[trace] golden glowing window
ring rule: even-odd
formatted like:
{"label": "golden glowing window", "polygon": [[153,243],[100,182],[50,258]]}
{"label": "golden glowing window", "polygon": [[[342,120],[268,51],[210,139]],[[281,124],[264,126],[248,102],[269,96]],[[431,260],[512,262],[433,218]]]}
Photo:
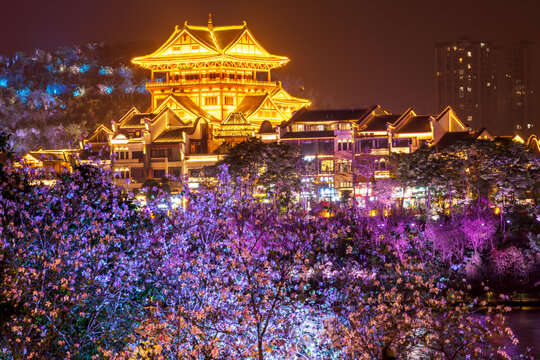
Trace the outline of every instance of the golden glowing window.
{"label": "golden glowing window", "polygon": [[320,163],[320,171],[323,173],[332,173],[334,170],[334,164],[333,160],[322,160]]}
{"label": "golden glowing window", "polygon": [[225,96],[224,99],[224,104],[230,106],[234,105],[234,97],[230,96]]}

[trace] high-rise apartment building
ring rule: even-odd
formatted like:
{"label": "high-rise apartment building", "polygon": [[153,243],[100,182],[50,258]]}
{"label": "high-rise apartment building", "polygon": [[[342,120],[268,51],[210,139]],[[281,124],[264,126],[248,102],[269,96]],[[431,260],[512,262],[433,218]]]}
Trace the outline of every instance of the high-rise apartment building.
{"label": "high-rise apartment building", "polygon": [[500,112],[501,116],[500,120],[501,130],[508,134],[517,132],[525,134],[533,132],[534,118],[535,113],[533,97],[534,96],[533,83],[533,43],[526,40],[522,40],[519,42],[513,43],[510,49],[504,52],[505,55],[502,60],[504,72],[502,76],[500,101],[502,106]]}
{"label": "high-rise apartment building", "polygon": [[436,101],[437,111],[441,111],[448,106],[452,107],[468,126],[478,129],[484,127],[496,130],[497,120],[497,50],[490,42],[472,41],[464,36],[456,41],[437,43],[435,47],[436,69]]}

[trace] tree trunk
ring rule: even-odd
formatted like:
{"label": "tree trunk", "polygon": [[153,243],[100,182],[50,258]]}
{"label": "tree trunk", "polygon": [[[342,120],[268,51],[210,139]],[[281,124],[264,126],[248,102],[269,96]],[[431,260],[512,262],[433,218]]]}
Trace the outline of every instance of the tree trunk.
{"label": "tree trunk", "polygon": [[263,352],[263,348],[262,339],[258,339],[258,358],[259,360],[263,360],[264,359]]}
{"label": "tree trunk", "polygon": [[450,182],[449,195],[449,208],[452,221],[454,221],[453,209],[452,202],[452,182]]}
{"label": "tree trunk", "polygon": [[430,214],[431,198],[430,186],[428,184],[428,195],[426,211],[426,215],[429,216]]}

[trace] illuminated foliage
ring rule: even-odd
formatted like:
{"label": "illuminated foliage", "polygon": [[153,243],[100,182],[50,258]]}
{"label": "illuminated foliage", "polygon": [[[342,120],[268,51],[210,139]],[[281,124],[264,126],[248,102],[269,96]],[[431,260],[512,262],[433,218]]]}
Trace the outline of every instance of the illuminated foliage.
{"label": "illuminated foliage", "polygon": [[51,148],[77,146],[80,137],[90,133],[99,125],[120,117],[128,109],[135,105],[145,107],[150,100],[145,88],[146,78],[144,72],[130,64],[130,55],[147,49],[147,44],[109,46],[101,44],[90,44],[71,48],[59,48],[50,52],[39,50],[30,55],[18,53],[10,57],[0,57],[0,126],[15,134],[15,150],[22,152],[39,145]]}
{"label": "illuminated foliage", "polygon": [[[391,349],[404,359],[415,353],[436,358],[464,358],[464,354],[480,358],[508,358],[504,349],[492,342],[495,335],[513,338],[500,316],[470,316],[482,303],[466,300],[461,286],[436,267],[438,250],[423,240],[418,224],[403,221],[396,225],[367,218],[356,208],[343,206],[332,218],[317,218],[294,206],[282,207],[280,197],[270,195],[265,203],[253,194],[253,179],[232,181],[226,168],[222,168],[215,185],[192,191],[182,181],[181,186],[186,208],[159,209],[159,200],[139,208],[113,184],[111,174],[96,167],[82,167],[49,186],[41,186],[29,169],[4,166],[2,173],[0,219],[2,237],[0,245],[0,355],[7,358],[118,358],[247,359],[372,359]],[[515,257],[511,251],[499,258]]]}

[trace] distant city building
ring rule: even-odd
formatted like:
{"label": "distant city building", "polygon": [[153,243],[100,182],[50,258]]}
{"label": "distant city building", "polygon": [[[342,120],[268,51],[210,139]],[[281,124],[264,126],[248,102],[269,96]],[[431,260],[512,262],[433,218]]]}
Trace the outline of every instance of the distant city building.
{"label": "distant city building", "polygon": [[533,100],[534,92],[534,87],[533,74],[534,70],[533,51],[533,44],[525,39],[519,42],[513,43],[510,49],[504,52],[504,57],[501,59],[503,71],[501,86],[500,107],[501,111],[500,126],[502,132],[506,134],[518,133],[528,135],[532,133],[535,120],[536,111]]}
{"label": "distant city building", "polygon": [[490,42],[472,41],[464,36],[456,41],[438,43],[435,47],[436,83],[436,103],[437,111],[441,111],[448,106],[452,107],[468,126],[475,128],[485,127],[495,129],[497,124],[497,50]]}

